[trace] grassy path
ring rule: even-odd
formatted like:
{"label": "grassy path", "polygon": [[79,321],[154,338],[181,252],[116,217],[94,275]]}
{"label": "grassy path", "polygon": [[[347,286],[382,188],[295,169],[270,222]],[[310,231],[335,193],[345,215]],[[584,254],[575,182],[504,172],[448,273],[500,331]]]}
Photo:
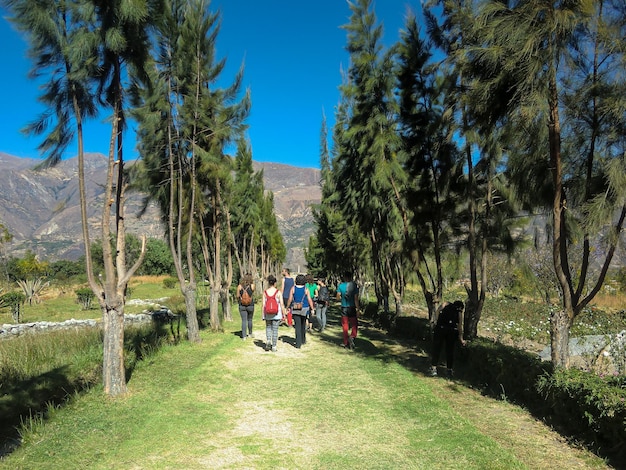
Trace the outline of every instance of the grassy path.
{"label": "grassy path", "polygon": [[184,344],[164,349],[137,367],[129,383],[129,395],[113,401],[104,397],[99,389],[77,398],[64,409],[55,410],[45,422],[34,425],[26,435],[22,447],[0,462],[0,469],[266,469],[424,469],[607,468],[599,458],[566,445],[561,438],[515,406],[483,397],[453,382],[422,376],[426,356],[382,336],[376,329],[362,328],[355,353],[339,348],[340,327],[332,326],[322,334],[313,334],[301,351],[291,346],[293,330],[281,326],[278,353],[264,352],[262,324],[257,318],[255,339],[243,342],[238,335],[238,322],[226,324],[226,334],[203,333],[201,345]]}

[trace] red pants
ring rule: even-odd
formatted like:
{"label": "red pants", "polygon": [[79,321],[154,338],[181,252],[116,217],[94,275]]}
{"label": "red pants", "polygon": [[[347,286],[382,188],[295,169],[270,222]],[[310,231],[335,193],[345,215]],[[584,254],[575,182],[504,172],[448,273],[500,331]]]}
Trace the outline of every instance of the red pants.
{"label": "red pants", "polygon": [[341,315],[341,321],[343,332],[343,343],[346,347],[348,344],[348,340],[349,334],[348,332],[350,326],[351,328],[351,334],[352,338],[356,338],[357,334],[358,324],[358,320],[356,316],[352,317],[352,316]]}

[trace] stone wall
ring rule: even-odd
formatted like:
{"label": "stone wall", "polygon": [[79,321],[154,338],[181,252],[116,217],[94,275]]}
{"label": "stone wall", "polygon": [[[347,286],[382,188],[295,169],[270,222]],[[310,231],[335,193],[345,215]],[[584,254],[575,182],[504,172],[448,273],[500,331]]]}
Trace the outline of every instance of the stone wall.
{"label": "stone wall", "polygon": [[[6,324],[0,325],[0,339],[4,339],[19,336],[24,334],[39,333],[58,330],[89,327],[98,327],[102,322],[93,319],[85,320],[79,320],[71,319],[61,322],[49,322],[45,321],[19,324]],[[126,324],[139,323],[144,322],[153,321],[153,313],[141,313],[143,314],[125,315],[124,318]]]}

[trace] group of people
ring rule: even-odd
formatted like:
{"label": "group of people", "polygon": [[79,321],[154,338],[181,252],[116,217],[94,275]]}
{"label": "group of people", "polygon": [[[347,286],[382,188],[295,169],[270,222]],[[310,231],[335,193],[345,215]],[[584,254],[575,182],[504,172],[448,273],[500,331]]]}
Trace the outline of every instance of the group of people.
{"label": "group of people", "polygon": [[[330,303],[330,293],[325,278],[314,279],[311,275],[298,274],[294,279],[286,267],[282,272],[283,278],[280,290],[276,285],[278,281],[274,275],[269,275],[267,279],[268,288],[263,292],[262,303],[262,312],[266,327],[266,350],[276,351],[279,327],[284,324],[295,328],[295,347],[299,349],[307,342],[306,336],[316,321],[319,332],[323,331],[327,325],[327,310]],[[437,369],[442,349],[446,352],[446,375],[451,378],[453,374],[455,344],[459,343],[465,345],[463,337],[463,321],[464,303],[458,300],[451,303],[444,302],[437,311],[433,323],[433,343],[432,347],[430,375],[435,376],[439,374]],[[346,272],[337,288],[336,298],[341,301],[341,322],[343,337],[342,346],[353,350],[358,329],[359,301],[359,287],[354,281],[350,272]],[[254,307],[254,283],[251,275],[246,273],[237,287],[237,298],[242,321],[242,340],[252,335]]]}
{"label": "group of people", "polygon": [[[289,268],[282,271],[283,278],[281,288],[277,288],[277,278],[270,274],[267,279],[268,288],[262,294],[262,312],[266,327],[266,350],[276,351],[279,327],[284,324],[295,328],[295,347],[299,349],[307,342],[307,332],[310,332],[314,324],[321,333],[327,326],[327,312],[330,302],[330,291],[324,278],[315,279],[310,275],[299,274],[292,278]],[[359,297],[359,288],[352,278],[351,273],[346,273],[337,289],[337,300],[341,300],[341,321],[343,333],[343,346],[353,349],[358,327]],[[236,294],[242,321],[242,340],[252,335],[254,304],[253,298],[254,286],[251,274],[245,274],[237,287]]]}

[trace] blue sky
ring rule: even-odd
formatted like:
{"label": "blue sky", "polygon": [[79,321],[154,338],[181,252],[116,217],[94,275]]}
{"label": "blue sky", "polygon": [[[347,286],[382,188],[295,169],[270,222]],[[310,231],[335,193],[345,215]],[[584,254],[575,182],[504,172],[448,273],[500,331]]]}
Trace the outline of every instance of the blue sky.
{"label": "blue sky", "polygon": [[[341,68],[347,69],[346,32],[339,27],[349,22],[350,10],[346,0],[212,0],[210,8],[221,11],[222,23],[217,44],[218,58],[227,58],[227,66],[220,78],[228,85],[243,62],[245,68],[243,84],[251,90],[252,102],[248,133],[255,161],[285,163],[301,167],[319,167],[320,131],[323,112],[326,116],[329,127],[333,125],[335,108],[339,99],[338,87],[341,82]],[[24,137],[19,131],[42,110],[37,100],[37,84],[26,77],[31,66],[26,56],[26,43],[6,19],[6,11],[0,9],[0,35],[2,72],[0,76],[0,88],[3,92],[3,104],[0,113],[0,152],[20,157],[40,158],[37,152],[38,139]],[[374,7],[377,18],[384,26],[384,44],[388,46],[397,41],[408,9],[420,14],[420,0],[375,0]],[[85,151],[107,153],[110,128],[94,120],[86,129]],[[75,156],[75,146],[69,146],[66,157]],[[127,158],[136,158],[133,148],[126,150]]]}

